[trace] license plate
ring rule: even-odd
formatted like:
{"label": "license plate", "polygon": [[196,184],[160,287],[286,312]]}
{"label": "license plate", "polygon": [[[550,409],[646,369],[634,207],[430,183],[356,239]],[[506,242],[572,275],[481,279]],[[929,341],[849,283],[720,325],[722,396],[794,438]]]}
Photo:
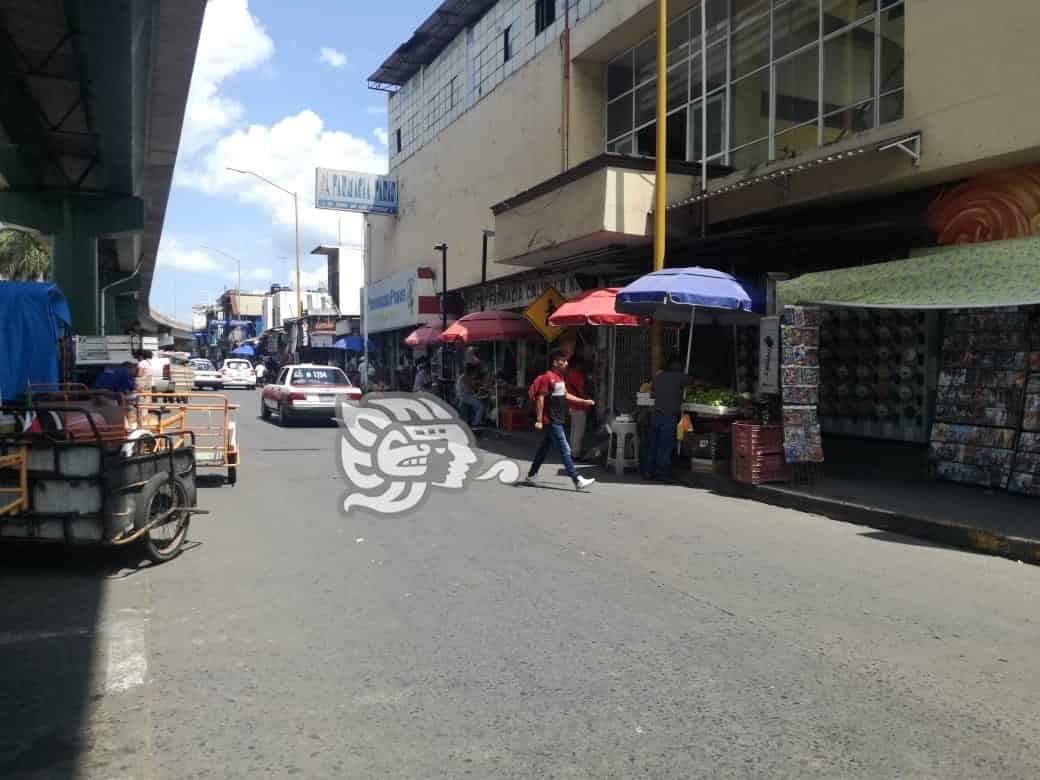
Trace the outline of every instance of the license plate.
{"label": "license plate", "polygon": [[331,402],[335,400],[335,396],[332,394],[321,394],[318,399],[323,402]]}

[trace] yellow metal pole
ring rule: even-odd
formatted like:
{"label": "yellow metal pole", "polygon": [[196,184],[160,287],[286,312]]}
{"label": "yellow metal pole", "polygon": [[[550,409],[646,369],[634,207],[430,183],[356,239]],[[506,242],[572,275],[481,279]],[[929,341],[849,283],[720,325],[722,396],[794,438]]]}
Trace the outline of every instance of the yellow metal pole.
{"label": "yellow metal pole", "polygon": [[[655,271],[663,269],[665,262],[666,232],[667,172],[667,43],[668,9],[667,0],[658,0],[657,51],[657,101],[655,197],[654,214],[654,258],[653,267]],[[663,368],[663,350],[661,325],[655,321],[651,330],[651,347],[652,369],[654,375]]]}

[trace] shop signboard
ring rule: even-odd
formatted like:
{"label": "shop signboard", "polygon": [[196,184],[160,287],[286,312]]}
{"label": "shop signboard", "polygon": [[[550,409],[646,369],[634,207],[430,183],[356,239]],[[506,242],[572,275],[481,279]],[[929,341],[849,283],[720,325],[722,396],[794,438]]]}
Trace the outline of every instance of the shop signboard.
{"label": "shop signboard", "polygon": [[398,185],[395,177],[359,172],[320,168],[316,168],[315,195],[316,208],[395,216],[398,212]]}
{"label": "shop signboard", "polygon": [[310,346],[316,348],[330,348],[333,346],[334,338],[334,334],[329,332],[321,331],[323,332],[312,332],[310,339]]}
{"label": "shop signboard", "polygon": [[564,302],[564,298],[553,288],[549,287],[532,303],[525,309],[524,315],[528,320],[542,335],[547,341],[551,342],[558,338],[564,329],[549,324],[549,319]]}
{"label": "shop signboard", "polygon": [[368,327],[369,334],[401,329],[421,324],[440,322],[439,300],[434,289],[434,279],[420,276],[416,269],[408,269],[370,284],[366,291],[368,299],[367,311],[369,320]]}
{"label": "shop signboard", "polygon": [[766,394],[780,394],[780,360],[781,354],[780,331],[780,318],[776,316],[764,317],[760,320],[759,369],[759,392]]}
{"label": "shop signboard", "polygon": [[[549,288],[553,288],[564,299],[572,298],[583,291],[574,274],[553,274],[539,277],[515,280],[503,280],[487,283],[486,288],[486,301],[485,308],[489,310],[509,310],[524,309],[531,304]],[[480,286],[465,290],[465,310],[467,314],[480,311],[482,294]]]}

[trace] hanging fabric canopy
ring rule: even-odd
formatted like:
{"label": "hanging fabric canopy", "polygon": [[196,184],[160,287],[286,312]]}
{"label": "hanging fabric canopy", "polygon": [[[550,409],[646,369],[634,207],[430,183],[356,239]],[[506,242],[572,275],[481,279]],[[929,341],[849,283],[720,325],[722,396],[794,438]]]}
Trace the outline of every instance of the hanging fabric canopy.
{"label": "hanging fabric canopy", "polygon": [[[364,351],[364,341],[362,337],[354,335],[340,338],[333,343],[333,348],[346,351],[360,352]],[[375,352],[374,344],[369,339],[368,346],[368,352]]]}
{"label": "hanging fabric canopy", "polygon": [[931,308],[946,309],[996,307],[1040,304],[1040,237],[956,246],[915,258],[807,274],[777,285],[777,298],[784,304],[828,304],[840,306],[917,309]]}
{"label": "hanging fabric canopy", "polygon": [[404,343],[408,346],[413,348],[428,347],[434,345],[439,344],[441,340],[442,331],[439,327],[432,325],[422,325],[411,333],[404,339]]}
{"label": "hanging fabric canopy", "polygon": [[241,357],[254,357],[256,353],[255,348],[250,344],[242,344],[231,351],[230,355]]}
{"label": "hanging fabric canopy", "polygon": [[540,334],[528,321],[524,316],[510,312],[498,311],[485,311],[466,315],[450,326],[441,335],[440,340],[447,343],[458,342],[465,344],[480,342],[509,341],[540,338]]}
{"label": "hanging fabric canopy", "polygon": [[72,322],[67,299],[56,285],[47,283],[2,281],[0,285],[0,401],[12,399],[25,393],[29,384],[53,384],[59,380],[58,339]]}
{"label": "hanging fabric canopy", "polygon": [[562,304],[549,318],[549,324],[558,327],[605,326],[638,326],[646,323],[638,316],[618,313],[615,309],[615,298],[621,288],[614,287],[590,290]]}
{"label": "hanging fabric canopy", "polygon": [[668,269],[654,272],[640,278],[618,292],[615,307],[618,312],[649,317],[662,321],[687,322],[696,315],[698,321],[738,324],[742,322],[753,322],[766,311],[764,295],[756,288],[727,273],[713,269],[698,267]]}

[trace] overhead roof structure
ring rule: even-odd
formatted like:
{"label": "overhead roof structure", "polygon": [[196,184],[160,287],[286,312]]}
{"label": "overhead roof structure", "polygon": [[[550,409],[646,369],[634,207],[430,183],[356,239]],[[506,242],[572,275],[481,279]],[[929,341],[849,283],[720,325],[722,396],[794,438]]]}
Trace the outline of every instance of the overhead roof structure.
{"label": "overhead roof structure", "polygon": [[498,0],[445,0],[419,27],[407,41],[399,46],[368,79],[369,88],[390,92],[395,92],[424,67],[432,62],[455,38],[459,33],[476,23]]}

